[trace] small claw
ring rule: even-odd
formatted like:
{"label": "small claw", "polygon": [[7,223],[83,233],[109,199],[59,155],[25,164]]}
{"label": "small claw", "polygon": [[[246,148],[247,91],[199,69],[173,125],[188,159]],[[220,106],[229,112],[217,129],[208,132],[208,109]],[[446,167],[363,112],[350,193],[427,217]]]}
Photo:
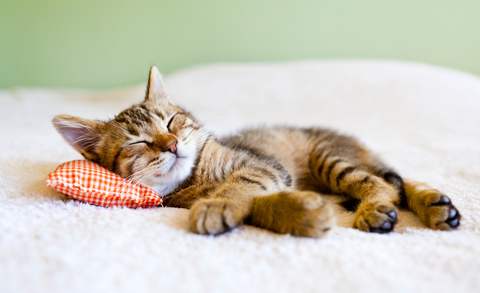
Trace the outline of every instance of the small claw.
{"label": "small claw", "polygon": [[387,221],[383,223],[378,227],[376,228],[372,227],[370,228],[370,232],[382,234],[385,234],[391,232],[393,229],[393,223],[389,222],[391,221]]}

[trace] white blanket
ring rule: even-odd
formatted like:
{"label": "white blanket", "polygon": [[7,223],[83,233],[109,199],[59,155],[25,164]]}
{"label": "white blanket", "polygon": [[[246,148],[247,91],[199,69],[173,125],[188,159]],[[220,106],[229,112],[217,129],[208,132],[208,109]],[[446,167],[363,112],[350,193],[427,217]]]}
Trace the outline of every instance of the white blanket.
{"label": "white blanket", "polygon": [[60,90],[33,88],[17,88],[0,92],[0,292],[316,292],[480,292],[480,78],[460,72],[414,63],[382,61],[306,61],[274,64],[222,64],[197,67],[181,71],[166,78],[166,85],[174,101],[196,114],[216,133],[229,133],[240,127],[259,123],[330,127],[356,136],[406,177],[429,183],[449,195],[463,216],[461,228],[453,233],[428,230],[410,211],[399,212],[400,221],[393,232],[387,235],[368,234],[350,228],[354,214],[338,209],[339,225],[328,238],[318,240],[279,235],[250,226],[241,227],[225,235],[214,237],[194,235],[187,230],[187,210],[170,208],[140,209],[103,208],[72,201],[43,184],[47,174],[63,162],[81,158],[54,130],[51,121],[56,114],[71,114],[87,118],[108,119],[131,104],[142,100],[145,86],[108,91]]}

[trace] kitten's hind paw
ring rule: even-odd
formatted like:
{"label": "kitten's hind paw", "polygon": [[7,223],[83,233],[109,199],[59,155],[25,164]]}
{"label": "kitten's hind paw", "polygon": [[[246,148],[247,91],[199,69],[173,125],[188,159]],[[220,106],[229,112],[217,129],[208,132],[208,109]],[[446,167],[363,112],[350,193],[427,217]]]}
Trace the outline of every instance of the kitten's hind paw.
{"label": "kitten's hind paw", "polygon": [[388,205],[371,202],[360,203],[354,222],[354,227],[362,231],[367,232],[379,233],[382,234],[391,232],[394,228],[397,221],[397,209],[392,205]]}
{"label": "kitten's hind paw", "polygon": [[449,198],[445,195],[439,194],[436,195],[434,194],[426,197],[425,221],[428,226],[433,229],[443,230],[448,231],[456,229],[460,224],[460,214]]}
{"label": "kitten's hind paw", "polygon": [[438,190],[431,187],[427,184],[418,182],[411,180],[405,180],[405,190],[408,196],[408,205],[429,228],[440,230],[449,231],[457,229],[460,225],[461,216],[457,208],[453,204],[450,198]]}

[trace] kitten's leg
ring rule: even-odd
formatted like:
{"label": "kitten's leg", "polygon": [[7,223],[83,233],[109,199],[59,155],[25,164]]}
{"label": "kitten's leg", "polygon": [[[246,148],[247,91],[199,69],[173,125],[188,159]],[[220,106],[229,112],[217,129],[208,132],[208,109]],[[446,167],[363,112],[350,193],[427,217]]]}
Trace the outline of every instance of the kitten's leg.
{"label": "kitten's leg", "polygon": [[397,222],[397,209],[395,205],[399,203],[399,197],[397,189],[383,179],[367,172],[358,171],[360,172],[354,172],[339,182],[337,186],[338,191],[349,195],[360,200],[357,210],[353,226],[358,229],[366,232],[387,233],[391,232]]}
{"label": "kitten's leg", "polygon": [[273,194],[255,198],[252,213],[248,220],[249,224],[276,232],[282,234],[289,234],[297,236],[319,238],[327,236],[336,223],[336,217],[333,209],[328,203],[323,200],[319,194],[311,191],[286,190]]}
{"label": "kitten's leg", "polygon": [[245,222],[263,228],[284,234],[289,233],[297,236],[316,237],[316,238],[325,236],[337,220],[330,205],[323,201],[318,193],[292,190],[279,191],[286,186],[280,182],[274,182],[279,176],[265,176],[265,171],[258,167],[246,172],[240,172],[234,175],[218,189],[211,193],[208,198],[198,200],[192,205],[189,217],[191,231],[200,234],[221,234]]}
{"label": "kitten's leg", "polygon": [[416,213],[419,217],[429,228],[441,230],[452,230],[456,228],[460,225],[460,219],[461,217],[458,211],[449,198],[441,192],[433,188],[426,184],[406,179],[404,181],[404,185],[407,202],[408,207]]}
{"label": "kitten's leg", "polygon": [[334,193],[339,194],[345,194],[360,200],[354,222],[354,227],[366,232],[388,233],[392,231],[397,221],[397,208],[394,206],[400,202],[399,191],[391,184],[386,181],[382,178],[371,173],[342,157],[330,156],[327,153],[318,164],[316,176],[318,181],[322,182],[326,186]]}
{"label": "kitten's leg", "polygon": [[243,222],[278,233],[298,236],[319,238],[327,235],[336,223],[336,218],[332,207],[322,199],[318,193],[307,191],[286,190],[271,194],[256,196],[250,196],[255,191],[245,189],[240,193],[241,187],[228,186],[235,190],[236,198],[232,199],[224,196],[200,200],[193,205],[190,214],[190,227],[192,231],[201,234],[221,234],[239,225]]}

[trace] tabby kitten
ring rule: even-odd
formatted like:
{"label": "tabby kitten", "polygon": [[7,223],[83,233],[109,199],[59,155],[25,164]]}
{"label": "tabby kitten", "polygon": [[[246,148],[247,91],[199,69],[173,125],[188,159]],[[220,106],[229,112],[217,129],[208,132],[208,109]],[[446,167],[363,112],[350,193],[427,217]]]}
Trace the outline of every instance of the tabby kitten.
{"label": "tabby kitten", "polygon": [[281,127],[261,128],[246,130],[237,135],[219,139],[208,133],[190,113],[174,105],[165,91],[160,74],[156,67],[151,68],[145,100],[123,111],[112,120],[106,122],[89,120],[67,115],[60,115],[53,119],[54,126],[67,142],[85,157],[128,179],[153,188],[162,197],[166,206],[190,209],[189,220],[191,231],[201,234],[219,234],[245,223],[280,233],[311,237],[322,237],[328,234],[337,221],[331,206],[323,200],[319,192],[350,196],[356,209],[354,227],[365,232],[387,233],[392,231],[397,221],[397,207],[409,207],[430,229],[451,230],[460,225],[460,214],[446,195],[426,184],[403,179],[351,137],[343,136],[329,130],[318,128],[305,129]]}

